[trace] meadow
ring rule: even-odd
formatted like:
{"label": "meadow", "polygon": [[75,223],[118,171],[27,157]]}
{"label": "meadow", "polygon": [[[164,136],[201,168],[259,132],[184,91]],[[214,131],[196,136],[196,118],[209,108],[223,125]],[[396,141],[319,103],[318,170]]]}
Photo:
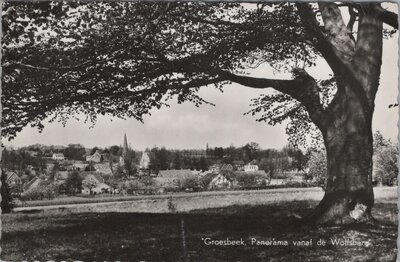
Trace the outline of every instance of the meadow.
{"label": "meadow", "polygon": [[[397,207],[395,198],[377,200],[372,214],[377,220],[377,224],[365,225],[357,224],[344,227],[319,227],[305,224],[299,217],[307,215],[318,202],[314,200],[292,201],[279,201],[265,204],[247,205],[234,205],[218,208],[199,209],[185,212],[167,213],[129,213],[125,212],[83,213],[72,213],[64,209],[34,213],[21,213],[3,214],[2,219],[2,260],[8,261],[35,260],[46,261],[50,260],[83,261],[395,261],[397,252],[396,244],[397,232]],[[233,240],[240,245],[225,245]],[[294,241],[301,241],[302,245],[295,245]],[[339,242],[335,244],[331,241],[342,241],[342,246]]]}

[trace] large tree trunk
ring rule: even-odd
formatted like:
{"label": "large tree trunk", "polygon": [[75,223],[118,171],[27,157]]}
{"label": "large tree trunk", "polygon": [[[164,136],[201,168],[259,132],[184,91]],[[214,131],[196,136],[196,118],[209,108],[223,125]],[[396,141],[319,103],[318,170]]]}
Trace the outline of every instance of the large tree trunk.
{"label": "large tree trunk", "polygon": [[334,101],[324,127],[323,134],[327,155],[327,182],[325,196],[317,207],[312,217],[316,223],[342,224],[371,219],[371,209],[374,202],[374,198],[372,184],[372,157],[373,153],[372,118],[372,111],[369,107],[360,97],[355,88],[350,85],[346,85],[340,95]]}
{"label": "large tree trunk", "polygon": [[333,36],[330,40],[334,54],[327,53],[328,61],[335,74],[338,90],[333,100],[329,106],[323,119],[319,126],[323,134],[327,155],[327,186],[325,195],[312,216],[316,223],[345,224],[360,221],[368,221],[372,220],[371,212],[374,202],[372,183],[372,158],[373,152],[372,119],[375,96],[379,85],[382,51],[382,23],[370,9],[375,4],[367,4],[363,6],[363,10],[359,13],[359,25],[357,39],[352,45],[353,40],[348,37],[347,29],[344,25],[338,7],[329,3],[325,4],[319,3],[323,14],[325,27]]}

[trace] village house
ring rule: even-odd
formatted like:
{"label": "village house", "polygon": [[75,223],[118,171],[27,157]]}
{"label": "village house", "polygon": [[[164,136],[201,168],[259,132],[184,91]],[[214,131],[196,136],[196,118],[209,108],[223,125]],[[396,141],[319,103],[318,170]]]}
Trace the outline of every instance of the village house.
{"label": "village house", "polygon": [[71,169],[72,171],[76,170],[77,171],[81,171],[85,170],[85,169],[88,164],[83,162],[84,161],[74,161],[72,164],[72,169]]}
{"label": "village house", "polygon": [[52,158],[53,160],[58,161],[63,161],[65,158],[63,153],[53,153]]}
{"label": "village house", "polygon": [[245,165],[244,161],[240,160],[234,160],[232,163],[232,164],[238,172],[239,171],[244,171],[244,167]]}
{"label": "village house", "polygon": [[8,185],[10,189],[12,194],[19,194],[22,190],[22,181],[21,179],[15,172],[11,171],[4,171],[6,176],[6,182]]}
{"label": "village house", "polygon": [[6,177],[6,183],[10,186],[12,186],[21,184],[21,180],[20,178],[15,172],[11,171],[5,171]]}
{"label": "village house", "polygon": [[231,171],[221,171],[221,172],[217,174],[213,173],[210,173],[206,175],[202,178],[202,183],[204,188],[211,190],[223,190],[232,188],[235,184],[234,173]]}
{"label": "village house", "polygon": [[4,171],[6,175],[6,182],[10,188],[11,189],[15,189],[19,191],[21,190],[22,181],[20,177],[15,172],[11,171]]}
{"label": "village house", "polygon": [[222,174],[218,174],[212,179],[208,187],[208,188],[212,190],[219,189],[227,189],[232,187],[233,182],[228,178]]}
{"label": "village house", "polygon": [[258,165],[252,164],[253,163],[248,163],[248,164],[244,166],[244,171],[247,172],[251,172],[258,171],[259,169]]}
{"label": "village house", "polygon": [[38,177],[37,176],[33,177],[30,181],[26,182],[23,186],[23,191],[26,192],[30,191],[38,187],[42,180]]}
{"label": "village house", "polygon": [[94,181],[94,185],[95,184],[93,188],[89,188],[85,186],[82,186],[82,194],[94,194],[111,193],[112,191],[112,187],[106,184],[103,177],[100,174],[96,173],[90,173],[85,176],[84,180],[90,180]]}
{"label": "village house", "polygon": [[230,164],[222,164],[220,167],[220,171],[234,171],[234,167]]}
{"label": "village house", "polygon": [[26,170],[30,175],[35,176],[36,176],[36,171],[35,171],[33,166],[31,165],[27,165]]}
{"label": "village house", "polygon": [[149,152],[145,151],[144,153],[143,151],[139,164],[139,175],[150,175],[151,170],[151,162],[149,154]]}
{"label": "village house", "polygon": [[210,166],[209,169],[210,172],[216,174],[218,174],[220,170],[220,165],[218,164],[214,164]]}
{"label": "village house", "polygon": [[92,155],[86,156],[86,161],[89,162],[99,163],[102,162],[103,159],[101,154],[100,154],[98,150],[96,150],[96,152]]}
{"label": "village house", "polygon": [[96,172],[100,173],[104,175],[112,175],[112,170],[110,164],[110,162],[101,162],[103,163],[98,163],[94,164],[94,169],[95,167]]}
{"label": "village house", "polygon": [[54,181],[59,181],[57,182],[61,183],[66,181],[68,177],[70,172],[68,171],[57,171],[55,175],[54,176]]}

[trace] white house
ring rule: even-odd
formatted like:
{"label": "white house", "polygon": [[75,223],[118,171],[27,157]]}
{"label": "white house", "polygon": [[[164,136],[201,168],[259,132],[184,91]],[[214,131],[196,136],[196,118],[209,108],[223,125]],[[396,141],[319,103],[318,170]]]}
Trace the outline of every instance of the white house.
{"label": "white house", "polygon": [[[104,183],[99,183],[93,188],[92,189],[92,194],[98,194],[107,193],[111,193],[112,191],[112,187]],[[90,189],[86,187],[85,186],[82,190],[82,194],[90,194]]]}
{"label": "white house", "polygon": [[56,161],[60,160],[64,160],[65,158],[63,154],[64,153],[53,153],[52,158],[54,160],[58,160]]}
{"label": "white house", "polygon": [[244,171],[247,172],[251,172],[258,171],[259,169],[258,165],[254,165],[250,163],[248,163],[248,164],[244,166]]}
{"label": "white house", "polygon": [[150,163],[150,158],[147,151],[145,151],[145,153],[144,151],[140,160],[139,167],[139,168],[143,170],[149,169]]}
{"label": "white house", "polygon": [[102,156],[96,149],[96,152],[92,155],[86,156],[86,160],[87,162],[91,162],[100,163],[102,160]]}
{"label": "white house", "polygon": [[209,167],[209,171],[215,174],[218,174],[220,170],[220,165],[218,164],[214,164]]}
{"label": "white house", "polygon": [[218,174],[213,178],[209,184],[209,189],[226,189],[231,187],[232,185],[232,181],[222,174]]}
{"label": "white house", "polygon": [[[104,183],[104,179],[100,174],[96,173],[91,173],[87,175],[86,175],[85,179],[82,182],[83,185],[82,190],[82,194],[90,194],[92,191],[92,195],[93,194],[110,193],[112,189],[110,186]],[[87,184],[91,184],[90,189],[89,187],[85,185],[85,181],[89,181],[88,182]]]}
{"label": "white house", "polygon": [[34,189],[38,187],[41,182],[41,179],[38,177],[36,176],[34,177],[29,181],[23,185],[23,191],[26,192]]}

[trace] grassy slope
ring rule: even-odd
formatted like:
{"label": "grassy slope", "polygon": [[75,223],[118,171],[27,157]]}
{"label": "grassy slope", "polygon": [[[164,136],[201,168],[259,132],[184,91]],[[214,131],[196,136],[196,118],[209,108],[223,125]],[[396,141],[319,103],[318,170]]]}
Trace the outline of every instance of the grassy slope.
{"label": "grassy slope", "polygon": [[[291,212],[304,215],[317,203],[302,201],[260,206],[234,206],[226,208],[203,210],[182,214],[86,213],[67,215],[69,213],[37,214],[15,214],[3,215],[2,260],[20,261],[24,259],[31,261],[35,259],[46,260],[52,259],[57,261],[64,260],[102,261],[106,260],[139,261],[270,261],[272,257],[277,261],[394,261],[396,252],[397,224],[395,210],[398,210],[395,203],[377,203],[374,212],[375,217],[380,220],[380,226],[353,226],[349,228],[321,228],[299,225],[297,220],[291,216]],[[291,245],[286,247],[260,246],[233,247],[205,246],[201,240],[202,237],[241,239],[249,240],[252,236],[260,239],[303,240],[313,238],[315,242],[319,238],[327,240],[334,237],[341,238],[347,237],[369,241],[372,245],[368,247],[341,247],[328,245],[324,247],[295,247]],[[182,241],[182,217],[184,221],[185,252]]]}

